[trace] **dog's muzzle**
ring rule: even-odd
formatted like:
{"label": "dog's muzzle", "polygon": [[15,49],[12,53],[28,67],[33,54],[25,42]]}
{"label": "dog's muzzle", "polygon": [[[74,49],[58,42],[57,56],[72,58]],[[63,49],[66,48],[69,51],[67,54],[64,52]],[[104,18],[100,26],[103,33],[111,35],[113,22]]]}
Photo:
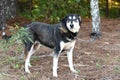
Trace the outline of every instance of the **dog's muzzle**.
{"label": "dog's muzzle", "polygon": [[75,26],[72,24],[70,24],[70,28],[73,28]]}

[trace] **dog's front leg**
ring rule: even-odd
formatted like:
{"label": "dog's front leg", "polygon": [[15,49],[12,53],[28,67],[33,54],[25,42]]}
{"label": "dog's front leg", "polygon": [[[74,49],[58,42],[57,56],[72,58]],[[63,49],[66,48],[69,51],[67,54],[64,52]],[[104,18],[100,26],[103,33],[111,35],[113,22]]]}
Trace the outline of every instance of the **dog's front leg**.
{"label": "dog's front leg", "polygon": [[73,73],[79,73],[74,69],[73,64],[73,52],[74,46],[69,50],[67,52],[67,57],[70,69]]}
{"label": "dog's front leg", "polygon": [[58,61],[60,54],[63,49],[63,46],[59,45],[61,46],[58,45],[55,49],[53,57],[53,75],[54,77],[58,77],[57,71],[58,65]]}

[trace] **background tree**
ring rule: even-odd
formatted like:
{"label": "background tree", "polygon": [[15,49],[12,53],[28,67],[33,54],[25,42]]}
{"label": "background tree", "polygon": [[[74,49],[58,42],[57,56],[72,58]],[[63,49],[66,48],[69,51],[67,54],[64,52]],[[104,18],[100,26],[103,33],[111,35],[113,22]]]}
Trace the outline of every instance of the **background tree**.
{"label": "background tree", "polygon": [[9,18],[14,18],[16,15],[16,1],[18,0],[0,0],[0,20],[1,18],[0,23],[0,28],[1,30],[3,27],[3,30],[6,24],[6,20],[11,19]]}
{"label": "background tree", "polygon": [[90,3],[91,10],[92,22],[92,30],[91,37],[94,39],[99,38],[101,36],[100,29],[100,16],[99,9],[98,0],[91,0]]}
{"label": "background tree", "polygon": [[[114,18],[116,18],[120,17],[120,0],[99,0],[99,3],[100,7],[98,7],[98,0],[48,0],[50,1],[46,0],[0,0],[0,19],[1,17],[0,24],[0,29],[2,29],[4,30],[7,19],[8,21],[11,17],[12,18],[16,17],[16,13],[17,13],[17,17],[25,16],[24,17],[33,21],[40,21],[48,23],[54,23],[58,22],[66,15],[72,13],[80,14],[82,17],[83,18],[89,18],[90,16],[90,10],[91,8],[92,22],[92,30],[91,37],[97,38],[95,37],[100,37],[100,18],[98,17],[102,16],[106,16]],[[99,15],[101,15],[100,16],[96,16]],[[99,11],[100,8],[100,13]],[[91,3],[91,7],[90,5]]]}
{"label": "background tree", "polygon": [[108,0],[106,0],[106,17],[110,16],[109,15],[109,5]]}

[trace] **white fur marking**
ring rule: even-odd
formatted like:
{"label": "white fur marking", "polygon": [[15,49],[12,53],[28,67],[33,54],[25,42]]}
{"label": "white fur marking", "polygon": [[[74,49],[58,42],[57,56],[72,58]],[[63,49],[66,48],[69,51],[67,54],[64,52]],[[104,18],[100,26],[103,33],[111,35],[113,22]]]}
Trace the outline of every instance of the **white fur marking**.
{"label": "white fur marking", "polygon": [[28,53],[27,57],[25,61],[25,72],[30,73],[29,68],[30,63],[30,59],[33,53],[34,53],[33,48],[33,44],[29,52]]}
{"label": "white fur marking", "polygon": [[69,15],[69,19],[72,19],[71,15],[70,17]]}
{"label": "white fur marking", "polygon": [[64,49],[68,49],[72,48],[75,44],[75,39],[74,41],[68,42],[66,43],[62,41],[60,43],[61,48]]}
{"label": "white fur marking", "polygon": [[66,43],[62,41],[61,40],[60,44],[63,49],[68,49],[67,53],[67,57],[70,69],[73,73],[77,73],[78,72],[74,69],[73,64],[73,51],[75,44],[76,40],[74,40],[74,41]]}
{"label": "white fur marking", "polygon": [[78,72],[74,69],[73,64],[73,51],[75,43],[74,43],[73,47],[69,50],[68,49],[67,56],[70,69],[73,73],[77,73]]}
{"label": "white fur marking", "polygon": [[73,15],[73,19],[76,19],[75,15],[74,17]]}
{"label": "white fur marking", "polygon": [[[33,52],[34,54],[36,50],[33,49],[34,45],[35,44],[33,44],[29,52],[28,53],[27,57],[25,61],[25,72],[30,73],[29,67],[31,67],[30,60],[30,59],[33,54]],[[36,48],[39,49],[40,45],[39,43],[39,46]],[[38,41],[34,42],[37,43],[38,43]]]}
{"label": "white fur marking", "polygon": [[73,21],[72,25],[73,23],[73,28],[70,27],[71,23],[72,22],[67,22],[66,24],[68,29],[72,32],[74,33],[79,31],[80,28],[79,21],[75,22],[77,21]]}
{"label": "white fur marking", "polygon": [[58,77],[57,70],[58,66],[57,68],[58,64],[58,56],[57,58],[54,54],[53,61],[53,75],[54,77]]}
{"label": "white fur marking", "polygon": [[2,35],[3,36],[7,33],[3,32]]}

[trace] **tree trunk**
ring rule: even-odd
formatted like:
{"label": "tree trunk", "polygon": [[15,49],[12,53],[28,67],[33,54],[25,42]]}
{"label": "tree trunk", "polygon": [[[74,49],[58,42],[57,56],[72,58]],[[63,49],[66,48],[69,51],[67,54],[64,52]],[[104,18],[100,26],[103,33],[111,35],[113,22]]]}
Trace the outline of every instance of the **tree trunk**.
{"label": "tree trunk", "polygon": [[91,9],[92,23],[92,29],[91,38],[95,39],[100,37],[101,36],[100,31],[100,15],[99,11],[98,0],[91,0],[90,3]]}
{"label": "tree trunk", "polygon": [[0,29],[5,29],[6,21],[7,20],[11,18],[14,18],[16,15],[16,0],[0,0],[0,20],[1,18],[0,23]]}
{"label": "tree trunk", "polygon": [[110,16],[109,15],[109,5],[108,0],[106,0],[106,17]]}

